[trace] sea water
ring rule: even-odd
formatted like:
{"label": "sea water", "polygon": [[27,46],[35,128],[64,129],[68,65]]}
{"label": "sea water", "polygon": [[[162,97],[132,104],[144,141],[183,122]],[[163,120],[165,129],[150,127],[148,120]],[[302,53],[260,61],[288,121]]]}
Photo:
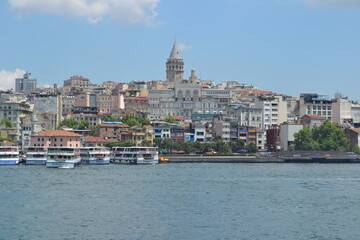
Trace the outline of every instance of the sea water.
{"label": "sea water", "polygon": [[360,239],[360,164],[204,164],[183,164],[136,165],[80,166],[73,169],[52,169],[41,166],[0,166],[0,239],[180,239],[320,239]]}

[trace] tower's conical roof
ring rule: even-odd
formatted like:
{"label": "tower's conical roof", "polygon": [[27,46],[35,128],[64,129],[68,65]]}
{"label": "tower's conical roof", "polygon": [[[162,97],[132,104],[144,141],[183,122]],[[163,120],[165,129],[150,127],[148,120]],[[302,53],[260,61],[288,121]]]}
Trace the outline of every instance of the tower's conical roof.
{"label": "tower's conical roof", "polygon": [[171,54],[169,58],[170,59],[181,59],[181,57],[178,50],[176,43],[176,40],[174,40],[174,43]]}

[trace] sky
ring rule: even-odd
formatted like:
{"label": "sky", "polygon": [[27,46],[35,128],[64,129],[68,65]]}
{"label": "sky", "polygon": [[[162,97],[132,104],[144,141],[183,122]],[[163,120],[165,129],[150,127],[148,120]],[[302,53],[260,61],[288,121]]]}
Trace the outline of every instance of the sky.
{"label": "sky", "polygon": [[93,83],[112,81],[125,83],[134,80],[165,80],[165,63],[170,54],[175,37],[185,64],[185,78],[189,77],[192,68],[196,68],[198,77],[205,80],[213,80],[217,83],[224,81],[235,81],[256,86],[262,90],[267,90],[296,97],[305,92],[316,93],[333,97],[337,91],[352,100],[360,101],[360,0],[183,0],[5,0],[0,2],[0,89],[14,89],[14,80],[28,70],[38,81],[38,85],[63,85],[63,81],[75,75],[87,77]]}

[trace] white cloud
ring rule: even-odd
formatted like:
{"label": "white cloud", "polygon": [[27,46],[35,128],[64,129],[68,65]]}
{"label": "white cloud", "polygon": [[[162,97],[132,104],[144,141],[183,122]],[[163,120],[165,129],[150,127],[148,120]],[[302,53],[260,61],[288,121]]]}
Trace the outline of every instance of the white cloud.
{"label": "white cloud", "polygon": [[52,88],[52,86],[48,84],[45,84],[41,87],[44,88]]}
{"label": "white cloud", "polygon": [[91,23],[96,23],[105,18],[114,19],[126,24],[139,24],[143,23],[148,24],[153,24],[154,20],[157,15],[156,8],[160,0],[7,0],[12,8],[18,10],[22,14],[46,14],[70,17],[86,18]]}
{"label": "white cloud", "polygon": [[191,49],[194,47],[191,45],[187,45],[182,43],[178,43],[180,44],[177,44],[178,50],[181,51],[186,51]]}
{"label": "white cloud", "polygon": [[0,89],[3,90],[15,89],[15,79],[18,78],[23,77],[23,76],[26,72],[25,70],[17,69],[14,72],[2,70],[0,70]]}
{"label": "white cloud", "polygon": [[360,0],[305,0],[306,3],[313,6],[334,6],[351,7],[360,7]]}

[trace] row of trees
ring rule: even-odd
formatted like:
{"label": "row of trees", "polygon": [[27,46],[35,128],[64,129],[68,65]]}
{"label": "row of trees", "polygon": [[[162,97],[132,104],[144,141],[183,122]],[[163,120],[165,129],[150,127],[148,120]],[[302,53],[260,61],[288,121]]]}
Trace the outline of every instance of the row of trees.
{"label": "row of trees", "polygon": [[90,126],[90,122],[87,120],[83,119],[79,121],[74,118],[66,118],[68,119],[64,119],[60,124],[59,123],[60,127],[65,126],[69,127],[75,130],[81,130],[88,129]]}
{"label": "row of trees", "polygon": [[[126,124],[131,127],[134,126],[139,126],[150,125],[150,120],[141,116],[137,115],[129,114],[124,115],[126,116],[120,117],[111,117],[109,116],[102,119],[105,122],[122,122]],[[69,127],[75,130],[82,130],[89,129],[93,130],[93,134],[95,134],[95,126],[92,126],[89,121],[84,119],[78,120],[75,118],[67,118],[62,121],[59,125],[60,127],[65,126]],[[12,127],[12,122],[9,120],[4,119],[0,124],[5,124],[7,127],[10,126]]]}
{"label": "row of trees", "polygon": [[212,143],[191,142],[175,141],[171,139],[154,139],[154,146],[159,146],[159,151],[167,153],[171,153],[172,150],[181,151],[185,151],[183,152],[187,154],[194,153],[201,153],[214,152],[224,154],[228,154],[245,152],[254,153],[258,150],[254,143],[250,143],[249,145],[245,145],[244,141],[240,140],[230,142],[226,142],[219,140]]}
{"label": "row of trees", "polygon": [[348,151],[353,149],[349,149],[349,142],[346,137],[346,135],[343,129],[339,128],[337,123],[332,123],[327,120],[320,126],[312,129],[305,128],[294,134],[295,142],[295,150],[314,151],[319,151],[317,150],[326,151],[338,151],[343,152]]}
{"label": "row of trees", "polygon": [[150,125],[150,120],[140,115],[130,114],[126,114],[125,116],[121,117],[112,117],[110,116],[103,118],[103,121],[108,122],[122,122],[131,127],[134,126],[139,126]]}

